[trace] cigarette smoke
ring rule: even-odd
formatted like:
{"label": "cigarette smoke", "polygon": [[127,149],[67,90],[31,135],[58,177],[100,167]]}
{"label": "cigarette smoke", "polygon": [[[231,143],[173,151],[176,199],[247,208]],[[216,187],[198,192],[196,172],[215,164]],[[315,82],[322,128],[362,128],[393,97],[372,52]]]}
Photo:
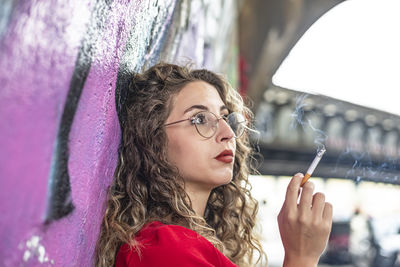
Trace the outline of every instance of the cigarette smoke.
{"label": "cigarette smoke", "polygon": [[[397,157],[386,155],[378,160],[371,158],[370,152],[365,149],[360,151],[360,149],[353,149],[351,144],[348,144],[344,151],[340,152],[335,165],[332,169],[332,174],[337,173],[339,169],[344,167],[342,166],[349,166],[345,174],[345,178],[352,179],[357,184],[367,177],[376,181],[389,182],[393,182],[398,183],[400,175],[399,168],[399,161]],[[294,111],[292,114],[291,128],[297,128],[299,124],[305,132],[310,132],[309,129],[311,129],[314,136],[314,142],[317,147],[317,152],[324,147],[328,136],[325,132],[318,128],[314,127],[312,120],[308,117],[316,112],[309,108],[307,102],[308,94],[301,94],[296,99],[296,106]]]}
{"label": "cigarette smoke", "polygon": [[336,172],[339,166],[349,158],[353,160],[353,164],[346,173],[346,178],[353,178],[355,183],[357,184],[367,177],[375,181],[380,182],[392,182],[396,183],[399,178],[399,173],[398,166],[399,164],[398,159],[390,156],[386,156],[378,162],[373,160],[369,151],[358,152],[351,148],[351,146],[347,146],[345,151],[342,152],[339,156],[335,167],[334,172]]}
{"label": "cigarette smoke", "polygon": [[302,129],[306,132],[308,127],[311,129],[314,134],[314,143],[317,147],[317,152],[321,150],[323,148],[325,148],[325,143],[328,137],[323,131],[313,126],[311,119],[309,119],[307,115],[310,114],[315,113],[314,111],[308,111],[308,114],[304,111],[307,106],[306,100],[308,96],[308,94],[302,94],[302,95],[296,97],[296,105],[295,110],[292,114],[292,118],[291,127],[292,129],[297,127],[297,125],[301,125]]}

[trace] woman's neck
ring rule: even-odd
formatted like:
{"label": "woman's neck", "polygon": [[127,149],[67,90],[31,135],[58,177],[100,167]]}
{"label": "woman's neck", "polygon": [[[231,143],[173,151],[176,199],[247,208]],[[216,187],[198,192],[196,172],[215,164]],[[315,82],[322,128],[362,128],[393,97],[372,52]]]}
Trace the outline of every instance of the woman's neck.
{"label": "woman's neck", "polygon": [[203,217],[204,215],[205,210],[210,194],[211,190],[206,189],[202,190],[193,190],[193,188],[187,187],[186,186],[185,190],[189,197],[191,201],[193,210],[195,211],[196,215]]}

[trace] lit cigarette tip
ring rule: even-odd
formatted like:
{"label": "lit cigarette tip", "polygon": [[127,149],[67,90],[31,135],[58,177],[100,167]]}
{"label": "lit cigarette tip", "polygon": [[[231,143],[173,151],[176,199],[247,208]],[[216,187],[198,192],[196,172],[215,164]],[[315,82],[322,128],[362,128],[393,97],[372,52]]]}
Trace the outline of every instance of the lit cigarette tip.
{"label": "lit cigarette tip", "polygon": [[326,151],[325,146],[323,146],[318,152],[314,159],[310,165],[300,185],[301,186],[303,186],[311,176],[313,173],[316,167],[320,161],[322,157]]}

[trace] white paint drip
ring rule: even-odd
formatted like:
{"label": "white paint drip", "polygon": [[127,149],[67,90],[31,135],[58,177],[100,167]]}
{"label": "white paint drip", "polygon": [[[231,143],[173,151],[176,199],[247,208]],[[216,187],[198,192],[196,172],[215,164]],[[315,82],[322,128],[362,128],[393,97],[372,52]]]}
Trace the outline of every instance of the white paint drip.
{"label": "white paint drip", "polygon": [[46,254],[46,252],[45,247],[41,244],[40,243],[41,239],[38,235],[33,235],[30,239],[26,241],[25,246],[25,250],[23,254],[23,260],[24,262],[28,262],[30,260],[35,260],[35,259],[40,263],[47,263],[54,264],[54,261],[50,259],[49,258]]}

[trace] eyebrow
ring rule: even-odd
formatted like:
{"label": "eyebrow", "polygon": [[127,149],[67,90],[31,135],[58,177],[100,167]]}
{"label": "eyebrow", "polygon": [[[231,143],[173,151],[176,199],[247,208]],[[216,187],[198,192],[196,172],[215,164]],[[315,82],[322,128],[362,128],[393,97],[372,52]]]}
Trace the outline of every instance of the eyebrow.
{"label": "eyebrow", "polygon": [[[197,109],[209,111],[209,108],[207,106],[201,105],[194,105],[190,107],[184,111],[184,114],[186,114],[186,113],[195,109]],[[224,105],[220,107],[220,111],[227,110],[229,111],[229,109]]]}

